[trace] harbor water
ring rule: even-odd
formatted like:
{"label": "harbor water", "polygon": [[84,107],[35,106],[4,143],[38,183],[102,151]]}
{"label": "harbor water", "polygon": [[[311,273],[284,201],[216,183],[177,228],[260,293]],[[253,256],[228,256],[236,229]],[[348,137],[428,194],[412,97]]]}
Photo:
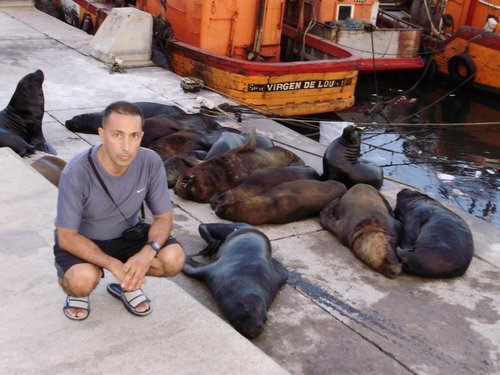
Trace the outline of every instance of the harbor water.
{"label": "harbor water", "polygon": [[[442,77],[435,77],[420,80],[419,72],[392,73],[361,75],[356,92],[356,105],[345,113],[325,115],[325,118],[351,120],[362,125],[362,155],[383,165],[385,176],[412,186],[439,200],[444,201],[494,225],[500,226],[500,215],[498,211],[500,199],[500,108],[498,96],[487,94],[465,87],[457,89]],[[416,88],[408,91],[417,82]]]}

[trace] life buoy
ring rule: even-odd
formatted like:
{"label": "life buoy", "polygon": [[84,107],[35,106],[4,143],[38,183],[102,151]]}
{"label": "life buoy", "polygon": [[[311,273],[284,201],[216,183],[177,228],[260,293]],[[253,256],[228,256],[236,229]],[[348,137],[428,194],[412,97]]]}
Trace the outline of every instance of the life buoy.
{"label": "life buoy", "polygon": [[472,59],[469,54],[461,54],[453,56],[448,63],[448,67],[449,75],[452,81],[457,83],[461,83],[467,80],[472,76],[476,74],[476,68]]}

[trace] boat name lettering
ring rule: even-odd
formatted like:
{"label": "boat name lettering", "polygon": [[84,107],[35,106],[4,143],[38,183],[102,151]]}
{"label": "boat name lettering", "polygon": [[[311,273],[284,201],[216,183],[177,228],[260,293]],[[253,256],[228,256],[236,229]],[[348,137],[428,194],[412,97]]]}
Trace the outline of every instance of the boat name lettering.
{"label": "boat name lettering", "polygon": [[306,89],[317,89],[324,88],[343,87],[352,84],[352,78],[344,78],[346,79],[324,80],[317,80],[297,81],[277,83],[267,84],[248,84],[248,92],[263,92],[282,91],[286,91]]}

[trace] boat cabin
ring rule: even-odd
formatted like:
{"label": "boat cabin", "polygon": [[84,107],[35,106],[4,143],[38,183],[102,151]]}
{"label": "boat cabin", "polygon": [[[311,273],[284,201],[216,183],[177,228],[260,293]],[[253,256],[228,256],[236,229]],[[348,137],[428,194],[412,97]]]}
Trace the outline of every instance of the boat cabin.
{"label": "boat cabin", "polygon": [[169,21],[175,31],[175,38],[182,42],[220,56],[225,56],[245,60],[252,60],[256,58],[269,62],[278,62],[280,57],[280,44],[284,5],[285,0],[194,1],[176,0],[169,0],[164,8],[162,1],[155,1],[137,0],[137,7],[155,16],[159,16]]}

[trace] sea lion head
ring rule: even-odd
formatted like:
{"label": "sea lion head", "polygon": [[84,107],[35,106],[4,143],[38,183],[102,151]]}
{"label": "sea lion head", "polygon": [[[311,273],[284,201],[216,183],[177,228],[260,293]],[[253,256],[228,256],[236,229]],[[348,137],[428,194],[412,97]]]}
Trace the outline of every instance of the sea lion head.
{"label": "sea lion head", "polygon": [[381,231],[366,231],[366,232],[358,236],[357,237],[352,244],[353,251],[356,257],[375,270],[387,277],[392,279],[397,277],[402,271],[402,265],[396,253],[390,237],[385,233]]}
{"label": "sea lion head", "polygon": [[195,195],[196,191],[196,174],[190,169],[183,174],[178,178],[176,183],[174,187],[174,192],[182,198],[187,199],[191,199]]}
{"label": "sea lion head", "polygon": [[246,337],[251,339],[257,337],[263,332],[264,326],[267,320],[267,312],[266,303],[263,297],[257,294],[253,293],[243,296],[240,300],[234,301],[234,305],[229,308],[230,313],[226,315],[231,325],[239,332]]}
{"label": "sea lion head", "polygon": [[90,134],[98,134],[98,129],[102,124],[103,112],[97,112],[95,113],[88,113],[77,115],[70,119],[65,122],[65,127],[70,131],[83,133]]}
{"label": "sea lion head", "polygon": [[195,167],[191,168],[180,175],[175,184],[174,189],[175,194],[184,199],[202,203],[209,202],[210,199],[214,194],[216,187],[212,177],[208,172],[210,172],[209,170],[202,168],[197,168],[203,166],[203,163]]}
{"label": "sea lion head", "polygon": [[360,151],[361,145],[360,135],[357,127],[353,125],[349,125],[344,128],[342,136],[338,139],[340,144],[345,147],[344,156],[346,160],[353,164],[357,164],[359,159],[361,155]]}
{"label": "sea lion head", "polygon": [[44,95],[42,86],[44,79],[44,74],[42,70],[39,69],[34,72],[26,75],[19,81],[15,91],[8,105],[8,107],[21,117],[27,126],[31,128],[37,126],[41,126],[42,119],[44,114]]}
{"label": "sea lion head", "polygon": [[191,151],[174,156],[167,159],[163,162],[166,172],[168,184],[169,188],[173,188],[181,174],[195,166],[203,162],[203,158],[206,156],[206,151],[200,150],[194,150],[196,151]]}
{"label": "sea lion head", "polygon": [[343,132],[340,138],[340,142],[345,145],[347,145],[354,146],[359,145],[360,141],[359,133],[357,127],[354,125],[347,125],[343,130]]}

